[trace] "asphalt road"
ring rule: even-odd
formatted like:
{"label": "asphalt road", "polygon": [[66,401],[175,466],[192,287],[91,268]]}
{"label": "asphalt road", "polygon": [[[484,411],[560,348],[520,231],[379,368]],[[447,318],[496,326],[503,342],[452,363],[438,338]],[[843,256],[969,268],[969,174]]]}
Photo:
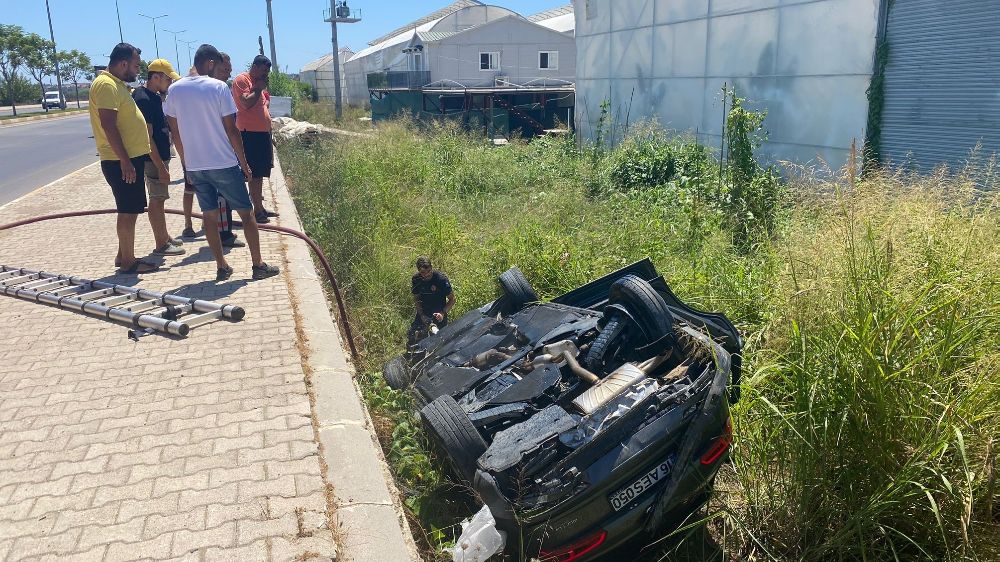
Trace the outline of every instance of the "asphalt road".
{"label": "asphalt road", "polygon": [[95,143],[93,139],[88,114],[83,114],[64,118],[48,119],[0,127],[0,206],[98,160]]}
{"label": "asphalt road", "polygon": [[[44,110],[40,104],[28,104],[24,105],[17,105],[17,111],[18,117],[32,115],[44,112]],[[10,106],[0,106],[0,116],[12,116],[12,110]],[[77,105],[75,101],[67,102],[67,109],[77,109]],[[88,101],[82,100],[80,104],[82,109],[88,107]]]}

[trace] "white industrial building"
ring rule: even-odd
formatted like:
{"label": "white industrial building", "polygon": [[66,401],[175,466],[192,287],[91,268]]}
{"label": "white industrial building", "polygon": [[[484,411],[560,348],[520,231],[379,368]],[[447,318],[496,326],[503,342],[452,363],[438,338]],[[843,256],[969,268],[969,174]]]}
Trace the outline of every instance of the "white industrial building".
{"label": "white industrial building", "polygon": [[592,138],[605,100],[610,102],[609,118],[619,127],[627,119],[655,118],[667,128],[699,134],[701,141],[718,146],[723,116],[721,91],[725,83],[768,114],[765,124],[770,140],[763,150],[769,158],[840,167],[847,161],[853,140],[860,148],[868,132],[883,161],[925,170],[943,162],[960,168],[978,143],[987,155],[1000,149],[1000,0],[657,0],[575,0],[577,52],[577,130],[586,138]]}
{"label": "white industrial building", "polygon": [[[304,65],[300,71],[299,80],[312,86],[314,94],[314,98],[318,101],[333,101],[335,97],[334,69],[332,53]],[[341,47],[340,52],[340,77],[343,103],[349,103],[349,99],[345,76],[345,64],[355,53],[348,47]]]}
{"label": "white industrial building", "polygon": [[575,78],[576,52],[573,29],[572,5],[547,11],[526,18],[506,8],[484,4],[475,0],[459,0],[444,8],[399,28],[370,42],[369,47],[356,53],[345,65],[348,98],[352,104],[368,103],[372,90],[389,88],[415,90],[430,85],[440,89],[489,88],[500,86],[569,86]]}

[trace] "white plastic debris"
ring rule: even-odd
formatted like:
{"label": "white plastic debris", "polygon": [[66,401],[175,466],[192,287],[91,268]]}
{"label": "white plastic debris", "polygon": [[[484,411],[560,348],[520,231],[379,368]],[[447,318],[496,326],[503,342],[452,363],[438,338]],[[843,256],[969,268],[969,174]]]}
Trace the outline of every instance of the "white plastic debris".
{"label": "white plastic debris", "polygon": [[484,505],[472,518],[462,522],[462,534],[451,551],[454,562],[484,562],[504,548],[506,540],[506,534],[496,529],[496,522],[488,507]]}

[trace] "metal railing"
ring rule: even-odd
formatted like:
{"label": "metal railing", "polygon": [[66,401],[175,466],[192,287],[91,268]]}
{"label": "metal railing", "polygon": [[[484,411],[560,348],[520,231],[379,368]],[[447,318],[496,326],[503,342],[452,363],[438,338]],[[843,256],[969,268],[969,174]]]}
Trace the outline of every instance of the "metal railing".
{"label": "metal railing", "polygon": [[367,74],[368,89],[411,90],[418,90],[431,81],[431,71],[388,71]]}
{"label": "metal railing", "polygon": [[323,10],[324,21],[330,22],[331,20],[335,20],[339,22],[352,22],[362,20],[362,13],[361,9],[351,8],[344,6],[338,6],[332,11],[328,8]]}

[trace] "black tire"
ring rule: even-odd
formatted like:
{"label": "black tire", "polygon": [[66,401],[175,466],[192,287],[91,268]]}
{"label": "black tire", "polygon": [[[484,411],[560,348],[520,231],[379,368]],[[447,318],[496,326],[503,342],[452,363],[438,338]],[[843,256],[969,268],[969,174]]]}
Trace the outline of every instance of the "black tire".
{"label": "black tire", "polygon": [[487,450],[487,444],[464,411],[450,395],[442,395],[422,408],[420,412],[420,416],[433,444],[440,447],[442,456],[452,464],[458,474],[469,484],[473,481],[479,457]]}
{"label": "black tire", "polygon": [[622,332],[626,326],[628,321],[619,314],[613,314],[604,327],[592,343],[584,360],[584,367],[595,373],[602,371],[605,364],[604,359],[611,345],[618,337]]}
{"label": "black tire", "polygon": [[402,390],[408,387],[412,381],[410,374],[410,369],[404,356],[398,356],[384,364],[382,371],[384,379],[388,386],[395,390]]}
{"label": "black tire", "polygon": [[499,276],[498,280],[503,292],[503,296],[501,299],[501,313],[505,316],[516,312],[522,309],[526,304],[540,300],[537,294],[521,270],[516,267],[512,267]]}
{"label": "black tire", "polygon": [[635,275],[626,275],[613,283],[610,289],[609,304],[621,304],[628,310],[636,324],[641,331],[644,341],[635,341],[629,342],[638,347],[657,341],[672,332],[674,320],[664,299],[648,282]]}

